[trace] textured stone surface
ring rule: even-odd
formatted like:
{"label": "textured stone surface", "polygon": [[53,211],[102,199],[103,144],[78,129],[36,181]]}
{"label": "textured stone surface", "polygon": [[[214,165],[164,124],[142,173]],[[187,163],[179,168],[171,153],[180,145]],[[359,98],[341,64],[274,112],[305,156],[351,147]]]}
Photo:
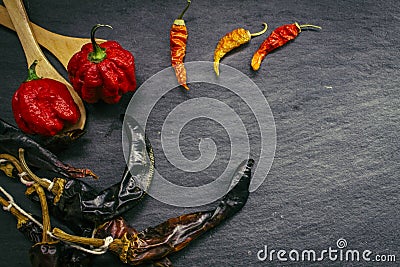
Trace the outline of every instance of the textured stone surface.
{"label": "textured stone surface", "polygon": [[[263,21],[269,24],[268,34],[273,28],[295,21],[320,25],[324,30],[303,32],[295,41],[268,56],[257,73],[252,72],[248,63],[264,37],[255,38],[247,45],[224,58],[221,62],[241,71],[252,79],[264,93],[274,115],[277,133],[277,144],[274,162],[266,180],[259,189],[251,194],[248,202],[241,212],[217,229],[201,237],[184,250],[171,257],[175,266],[266,266],[268,262],[258,262],[256,253],[266,245],[273,249],[312,249],[320,251],[329,247],[336,248],[336,240],[346,238],[349,249],[369,250],[383,254],[399,254],[399,164],[400,72],[399,19],[400,6],[398,1],[310,1],[198,1],[194,0],[185,18],[189,33],[186,61],[211,61],[219,38],[235,28],[244,27],[254,32],[259,30]],[[159,71],[169,66],[169,27],[184,5],[186,1],[40,1],[30,0],[25,2],[32,21],[52,31],[71,36],[86,36],[95,23],[110,23],[115,30],[98,30],[99,37],[116,40],[135,55],[138,85]],[[120,139],[121,127],[117,119],[127,106],[130,96],[126,95],[118,106],[109,106],[104,104],[88,105],[87,135],[61,156],[67,163],[91,168],[102,177],[99,181],[90,183],[101,189],[118,181],[124,166]],[[196,83],[188,93],[178,89],[165,97],[152,114],[153,128],[149,135],[156,152],[157,165],[164,173],[172,173],[176,180],[196,179],[196,175],[187,175],[174,169],[163,156],[158,132],[169,110],[186,99],[202,96],[208,96],[235,104],[235,96],[227,90]],[[0,117],[14,123],[11,110],[11,96],[26,75],[24,56],[16,35],[7,29],[0,28],[2,58],[0,62]],[[213,177],[223,170],[229,155],[229,141],[219,125],[211,122],[195,121],[183,130],[182,151],[189,159],[198,156],[196,138],[214,135],[220,153],[217,162],[200,176]],[[0,266],[29,266],[28,251],[30,244],[15,228],[15,219],[3,212],[0,221]],[[148,197],[139,208],[126,214],[128,221],[139,229],[160,223],[168,218],[202,208],[175,208]],[[22,186],[1,175],[1,185],[11,191],[22,206],[36,214],[40,210],[24,198]],[[119,266],[118,259],[109,254],[95,260],[94,266],[102,266],[106,263]],[[346,263],[326,261],[315,266],[340,266]],[[250,118],[245,126],[252,130],[256,125],[254,119]],[[365,266],[365,262],[353,263],[346,262],[347,266]],[[260,144],[256,132],[252,138],[255,146]],[[305,262],[286,265],[310,265]]]}

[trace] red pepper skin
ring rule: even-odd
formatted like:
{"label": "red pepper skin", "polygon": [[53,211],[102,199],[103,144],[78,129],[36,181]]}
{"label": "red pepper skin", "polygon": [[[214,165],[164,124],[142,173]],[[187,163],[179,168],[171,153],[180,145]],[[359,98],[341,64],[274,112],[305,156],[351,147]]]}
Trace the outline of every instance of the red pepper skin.
{"label": "red pepper skin", "polygon": [[115,41],[108,41],[98,45],[106,54],[105,58],[98,62],[94,62],[89,59],[89,55],[93,52],[93,44],[89,43],[82,46],[81,50],[72,56],[67,67],[69,78],[74,88],[82,99],[89,103],[97,103],[100,99],[109,104],[114,104],[119,102],[123,94],[136,90],[136,82],[134,56],[128,51],[122,48],[120,44]]}
{"label": "red pepper skin", "polygon": [[187,78],[186,75],[186,70],[183,62],[186,53],[186,49],[188,34],[187,28],[183,19],[183,16],[188,9],[191,3],[191,0],[187,0],[187,4],[185,8],[177,19],[175,19],[173,24],[170,30],[170,41],[171,63],[172,67],[174,68],[176,77],[180,85],[184,87],[186,90],[190,90],[186,83]]}
{"label": "red pepper skin", "polygon": [[275,29],[264,41],[260,46],[253,56],[251,63],[252,67],[255,71],[259,69],[262,61],[266,56],[270,52],[284,45],[291,40],[295,39],[298,35],[300,33],[300,29],[299,25],[295,23],[296,24],[289,24],[281,26]]}
{"label": "red pepper skin", "polygon": [[40,78],[22,83],[18,89],[14,94],[12,100],[12,108],[15,120],[19,128],[26,133],[31,134],[38,134],[46,136],[52,136],[61,131],[66,123],[73,124],[79,120],[80,114],[78,107],[74,101],[67,88],[64,84],[55,80],[46,78]]}
{"label": "red pepper skin", "polygon": [[185,25],[178,25],[174,23],[171,28],[170,33],[170,41],[171,59],[171,63],[175,71],[176,76],[179,83],[181,85],[187,90],[190,90],[186,83],[186,70],[183,62],[186,52],[186,47],[188,35],[187,29]]}

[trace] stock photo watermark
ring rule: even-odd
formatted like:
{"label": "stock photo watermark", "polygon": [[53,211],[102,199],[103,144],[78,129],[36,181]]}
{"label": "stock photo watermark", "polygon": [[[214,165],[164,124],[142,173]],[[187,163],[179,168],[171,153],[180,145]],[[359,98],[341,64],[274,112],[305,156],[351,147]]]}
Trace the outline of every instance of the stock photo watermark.
{"label": "stock photo watermark", "polygon": [[[220,198],[226,194],[232,184],[232,173],[243,161],[250,158],[250,143],[249,136],[244,123],[234,109],[222,100],[208,97],[199,97],[188,99],[178,105],[169,113],[164,122],[161,131],[161,143],[164,155],[174,167],[185,172],[195,173],[203,170],[210,166],[217,154],[217,147],[211,136],[200,140],[197,146],[201,156],[196,159],[189,159],[184,156],[179,146],[180,134],[184,126],[194,119],[203,118],[215,121],[226,131],[230,140],[230,157],[223,173],[207,184],[195,187],[185,187],[168,181],[168,174],[159,172],[156,167],[151,185],[148,189],[145,181],[142,185],[144,190],[155,199],[170,205],[185,207],[193,207],[208,204]],[[249,190],[253,192],[264,182],[272,165],[276,144],[276,131],[272,112],[266,99],[262,92],[250,78],[237,69],[221,64],[221,73],[219,77],[215,75],[213,62],[200,61],[184,63],[188,74],[188,84],[205,83],[226,88],[235,94],[241,101],[245,103],[256,120],[260,135],[260,154],[258,158],[254,158],[256,164]],[[125,114],[135,119],[145,132],[150,114],[159,100],[172,90],[180,90],[173,69],[169,67],[157,73],[144,82],[137,90],[130,101]],[[125,160],[129,158],[129,146],[123,145]],[[126,138],[123,133],[122,143],[126,145]]]}
{"label": "stock photo watermark", "polygon": [[322,262],[326,261],[335,262],[366,262],[395,263],[397,259],[395,254],[391,253],[383,254],[379,254],[369,249],[352,249],[348,247],[347,239],[339,238],[336,243],[336,246],[320,250],[308,249],[292,249],[288,250],[282,249],[276,249],[266,246],[257,252],[257,260],[264,262]]}

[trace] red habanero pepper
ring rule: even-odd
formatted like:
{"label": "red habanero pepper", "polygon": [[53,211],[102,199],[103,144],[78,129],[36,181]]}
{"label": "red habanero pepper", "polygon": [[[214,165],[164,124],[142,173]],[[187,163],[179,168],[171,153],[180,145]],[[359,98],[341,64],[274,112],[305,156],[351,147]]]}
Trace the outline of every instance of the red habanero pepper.
{"label": "red habanero pepper", "polygon": [[252,58],[251,65],[254,71],[259,69],[262,61],[266,56],[270,52],[284,45],[290,41],[296,38],[302,29],[308,28],[312,28],[321,29],[321,27],[313,25],[305,24],[307,25],[300,25],[297,23],[289,24],[281,26],[275,29],[264,41],[259,48],[255,53]]}
{"label": "red habanero pepper", "polygon": [[101,44],[97,44],[94,37],[96,30],[100,27],[112,27],[108,25],[96,24],[91,31],[91,43],[83,45],[80,51],[73,55],[68,64],[67,68],[69,78],[74,88],[83,100],[89,103],[97,103],[100,99],[109,104],[113,104],[118,103],[122,95],[128,92],[136,90],[136,83],[134,57],[130,52],[122,48],[120,44],[115,41],[107,41]]}
{"label": "red habanero pepper", "polygon": [[63,129],[65,124],[74,124],[80,119],[80,112],[78,108],[67,88],[63,83],[52,79],[38,77],[35,70],[38,61],[36,59],[28,69],[28,77],[26,81],[22,83],[18,89],[14,94],[12,100],[12,108],[15,120],[19,128],[24,132],[30,134],[38,134],[46,136],[54,136]]}
{"label": "red habanero pepper", "polygon": [[186,51],[186,46],[188,35],[187,29],[185,23],[185,22],[182,18],[185,13],[190,6],[191,0],[188,0],[186,7],[178,18],[174,22],[171,28],[170,33],[170,41],[171,63],[173,68],[174,68],[177,79],[180,85],[182,85],[187,91],[189,88],[186,83],[186,70],[184,66],[183,61]]}

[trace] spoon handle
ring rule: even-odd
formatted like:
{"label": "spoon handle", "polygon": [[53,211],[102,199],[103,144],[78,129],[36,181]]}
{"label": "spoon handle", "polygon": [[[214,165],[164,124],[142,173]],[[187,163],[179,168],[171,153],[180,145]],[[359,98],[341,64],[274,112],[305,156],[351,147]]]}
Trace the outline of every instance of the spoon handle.
{"label": "spoon handle", "polygon": [[15,30],[13,24],[9,15],[6,8],[4,6],[0,5],[0,24],[8,28],[8,29],[16,31]]}
{"label": "spoon handle", "polygon": [[44,77],[59,77],[55,80],[58,80],[64,83],[66,82],[64,78],[59,74],[54,75],[56,74],[53,72],[57,72],[51,64],[50,64],[40,48],[36,40],[32,30],[29,24],[29,20],[27,14],[23,5],[22,0],[6,0],[2,2],[4,3],[10,16],[11,20],[20,40],[23,49],[25,53],[26,58],[28,65],[32,64],[34,60],[38,60],[39,63],[36,69],[39,76]]}
{"label": "spoon handle", "polygon": [[74,125],[69,129],[83,129],[86,119],[86,114],[84,106],[80,97],[73,88],[57,71],[46,58],[38,44],[29,23],[29,19],[24,6],[22,0],[3,0],[3,2],[6,7],[18,36],[25,54],[28,65],[32,64],[34,60],[38,60],[38,64],[36,68],[36,71],[39,77],[51,78],[52,79],[57,80],[65,84],[79,108],[81,113],[81,117],[78,123]]}
{"label": "spoon handle", "polygon": [[[53,54],[60,62],[66,70],[69,61],[73,54],[79,51],[84,44],[91,42],[90,38],[81,38],[61,35],[50,31],[35,24],[31,22],[29,24],[37,42],[43,47]],[[0,5],[0,24],[10,29],[15,31],[15,29],[8,12],[4,6]],[[105,42],[106,40],[96,38],[96,42],[99,43]]]}

